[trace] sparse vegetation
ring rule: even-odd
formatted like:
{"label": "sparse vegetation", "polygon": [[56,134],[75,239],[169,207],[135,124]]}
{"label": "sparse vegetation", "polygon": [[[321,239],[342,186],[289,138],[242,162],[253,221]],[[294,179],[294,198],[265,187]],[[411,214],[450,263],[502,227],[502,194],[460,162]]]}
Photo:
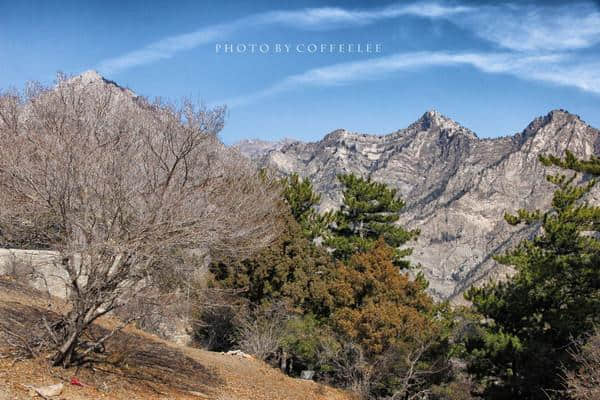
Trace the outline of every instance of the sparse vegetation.
{"label": "sparse vegetation", "polygon": [[[139,328],[157,332],[165,324],[164,309],[191,322],[196,345],[219,351],[241,350],[244,360],[260,359],[291,376],[308,376],[352,391],[362,399],[414,400],[521,399],[595,399],[599,396],[600,250],[600,208],[585,201],[600,175],[600,158],[583,161],[566,152],[565,158],[541,157],[542,164],[570,170],[572,175],[555,174],[547,179],[557,186],[549,211],[520,211],[504,218],[510,225],[536,225],[540,232],[496,259],[515,268],[514,276],[471,289],[467,295],[473,307],[456,308],[433,299],[427,292],[428,282],[407,257],[412,251],[405,246],[420,233],[398,224],[404,201],[387,185],[350,174],[337,176],[344,188],[341,209],[319,215],[320,196],[314,192],[311,182],[294,174],[279,181],[222,145],[216,136],[224,124],[224,109],[199,108],[186,101],[179,107],[122,93],[117,86],[109,91],[60,76],[54,89],[31,84],[24,93],[12,91],[0,93],[0,240],[7,245],[53,250],[53,259],[68,292],[65,314],[0,298],[0,350],[14,361],[49,358],[55,367],[102,365],[108,372],[186,390],[205,389],[192,383],[194,376],[216,385],[221,383],[216,375],[188,355],[126,331],[126,326],[136,319]],[[32,266],[15,259],[5,266],[7,278],[0,285],[16,292],[7,282],[37,273]],[[319,396],[329,392],[322,385],[311,390]],[[451,241],[451,233],[442,232],[440,241]]]}
{"label": "sparse vegetation", "polygon": [[593,333],[580,339],[569,352],[577,366],[574,370],[565,370],[564,380],[567,387],[566,394],[575,400],[591,400],[600,398],[600,329],[596,328]]}

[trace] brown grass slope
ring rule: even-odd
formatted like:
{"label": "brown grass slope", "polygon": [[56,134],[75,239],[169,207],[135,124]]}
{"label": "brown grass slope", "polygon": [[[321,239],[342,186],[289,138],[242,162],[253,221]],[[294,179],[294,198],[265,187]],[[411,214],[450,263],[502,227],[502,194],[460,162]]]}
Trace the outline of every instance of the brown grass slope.
{"label": "brown grass slope", "polygon": [[[158,399],[273,400],[277,399],[304,400],[348,400],[353,398],[348,393],[312,382],[292,378],[260,361],[177,345],[131,327],[127,328],[113,336],[107,343],[103,361],[92,366],[66,370],[59,368],[51,368],[45,357],[49,356],[42,349],[36,358],[21,357],[15,349],[25,339],[41,334],[43,317],[51,323],[67,305],[62,301],[44,296],[38,292],[20,285],[10,278],[0,276],[0,336],[5,340],[0,340],[0,400],[33,398],[30,386],[38,387],[62,382],[66,387],[58,399]],[[96,336],[120,323],[115,318],[107,317],[94,326],[89,335]],[[74,376],[84,383],[84,387],[70,385],[70,379]]]}

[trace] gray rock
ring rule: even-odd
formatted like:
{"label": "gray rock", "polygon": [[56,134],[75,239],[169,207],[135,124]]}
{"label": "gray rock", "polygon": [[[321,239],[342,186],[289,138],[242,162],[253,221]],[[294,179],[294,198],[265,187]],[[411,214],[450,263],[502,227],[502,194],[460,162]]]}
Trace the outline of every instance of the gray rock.
{"label": "gray rock", "polygon": [[279,141],[274,142],[266,141],[258,139],[246,139],[248,140],[243,140],[236,143],[232,147],[236,149],[245,155],[251,158],[261,157],[263,154],[272,150],[278,150],[285,146],[289,144],[299,142],[292,139],[283,139]]}
{"label": "gray rock", "polygon": [[414,249],[412,260],[418,263],[430,282],[430,291],[435,297],[461,301],[463,292],[470,286],[491,279],[500,279],[510,272],[509,267],[499,265],[491,258],[534,232],[534,228],[517,228],[509,226],[503,219],[503,214],[520,208],[543,209],[549,205],[553,188],[544,177],[550,171],[537,160],[540,153],[562,155],[567,148],[582,158],[599,153],[600,132],[584,123],[579,117],[562,110],[556,110],[533,121],[521,133],[493,139],[479,139],[476,134],[435,111],[429,111],[409,127],[384,136],[369,135],[337,130],[327,135],[320,141],[312,143],[293,142],[276,148],[265,145],[263,154],[249,154],[263,166],[269,166],[284,175],[294,172],[310,179],[322,197],[322,210],[338,207],[341,201],[341,191],[335,175],[351,172],[383,182],[397,188],[407,204],[400,222],[411,228],[420,228],[421,236],[411,245]]}
{"label": "gray rock", "polygon": [[62,383],[58,383],[58,384],[41,387],[31,387],[35,392],[37,394],[44,398],[59,396],[62,392],[64,388],[64,386]]}
{"label": "gray rock", "polygon": [[310,370],[302,370],[301,373],[300,378],[306,380],[311,380],[314,378],[315,372],[316,371]]}
{"label": "gray rock", "polygon": [[44,293],[61,298],[66,298],[68,294],[68,275],[66,271],[60,264],[59,252],[40,250],[30,250],[4,249],[0,248],[0,275],[8,275]]}

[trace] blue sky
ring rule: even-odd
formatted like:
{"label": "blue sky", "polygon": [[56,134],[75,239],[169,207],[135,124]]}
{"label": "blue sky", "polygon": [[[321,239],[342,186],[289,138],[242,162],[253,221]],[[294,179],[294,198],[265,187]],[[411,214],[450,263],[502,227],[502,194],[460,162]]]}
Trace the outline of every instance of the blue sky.
{"label": "blue sky", "polygon": [[[593,126],[600,127],[600,6],[598,2],[514,2],[510,3],[462,1],[395,2],[383,1],[184,1],[162,2],[132,1],[29,1],[13,2],[0,0],[0,88],[21,87],[30,79],[50,83],[58,70],[75,75],[91,68],[142,95],[176,100],[185,96],[209,105],[228,104],[229,112],[222,138],[228,144],[244,138],[276,139],[290,137],[312,141],[337,128],[369,133],[385,134],[407,126],[428,109],[436,109],[484,137],[507,135],[522,130],[533,118],[559,107],[577,114]],[[252,44],[269,50],[251,52]],[[309,53],[307,45],[317,45],[317,52]],[[290,51],[275,52],[277,44]],[[235,51],[224,52],[225,45],[232,45]],[[357,43],[363,47],[363,53],[356,53]],[[370,53],[364,52],[367,44],[372,46]],[[327,49],[329,44],[337,45],[333,51]],[[349,54],[350,43],[356,50]]]}

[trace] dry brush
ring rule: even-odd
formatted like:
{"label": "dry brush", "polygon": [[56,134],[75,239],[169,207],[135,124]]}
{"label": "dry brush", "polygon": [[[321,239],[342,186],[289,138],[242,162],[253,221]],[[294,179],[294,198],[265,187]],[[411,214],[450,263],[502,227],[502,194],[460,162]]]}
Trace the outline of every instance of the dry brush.
{"label": "dry brush", "polygon": [[174,269],[175,254],[185,249],[201,249],[204,254],[249,254],[268,244],[277,235],[281,209],[278,191],[242,157],[224,147],[217,136],[224,123],[225,110],[197,107],[187,100],[180,106],[145,100],[106,82],[86,82],[78,78],[66,79],[60,76],[55,87],[49,89],[32,83],[23,92],[9,91],[0,94],[0,231],[3,236],[15,237],[25,231],[35,233],[36,241],[61,254],[57,267],[66,271],[70,310],[61,321],[47,329],[56,348],[53,364],[67,366],[83,362],[107,337],[100,338],[94,343],[82,343],[81,334],[98,318],[130,302],[136,295],[155,283],[156,277]]}

